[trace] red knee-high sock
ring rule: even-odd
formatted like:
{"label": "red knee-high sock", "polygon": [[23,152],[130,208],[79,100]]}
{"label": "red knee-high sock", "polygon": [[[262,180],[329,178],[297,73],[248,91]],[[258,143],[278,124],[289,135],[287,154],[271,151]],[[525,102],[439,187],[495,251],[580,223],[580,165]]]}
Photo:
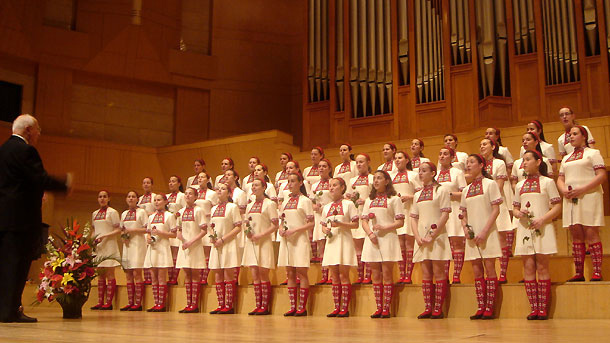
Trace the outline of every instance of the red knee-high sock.
{"label": "red knee-high sock", "polygon": [[515,234],[514,230],[513,230],[506,232],[506,242],[507,246],[509,249],[509,253],[512,252],[512,246],[513,248]]}
{"label": "red knee-high sock", "polygon": [[151,284],[152,281],[151,272],[149,268],[145,268],[147,269],[144,269],[144,283],[147,284]]}
{"label": "red knee-high sock", "polygon": [[478,307],[476,315],[481,316],[485,312],[486,304],[486,282],[484,278],[478,278],[476,279],[475,280],[475,287],[477,303]]}
{"label": "red knee-high sock", "polygon": [[130,307],[134,305],[134,300],[135,286],[133,282],[126,284],[128,299],[128,306]]}
{"label": "red knee-high sock", "polygon": [[487,278],[486,281],[487,293],[486,306],[484,316],[489,317],[494,315],[495,304],[497,285],[498,287],[498,279],[496,278]]}
{"label": "red knee-high sock", "polygon": [[225,282],[216,282],[216,290],[218,303],[218,307],[217,310],[222,310],[225,306]]}
{"label": "red knee-high sock", "polygon": [[328,280],[329,271],[328,267],[322,267],[322,277],[320,281],[317,283],[326,283]]}
{"label": "red knee-high sock", "polygon": [[334,314],[338,314],[340,312],[341,308],[341,293],[342,289],[340,284],[332,284],[332,293],[335,307],[333,312]]}
{"label": "red knee-high sock", "polygon": [[441,316],[443,313],[443,307],[442,307],[445,299],[448,286],[448,280],[444,279],[446,280],[441,280],[436,282],[435,298],[434,312],[431,314],[434,316]]}
{"label": "red knee-high sock", "polygon": [[593,275],[591,280],[601,280],[602,276],[602,269],[603,249],[601,241],[593,244],[592,243],[589,247],[591,251],[591,256],[593,268]]}
{"label": "red knee-high sock", "polygon": [[341,308],[340,312],[341,314],[345,314],[349,312],[349,304],[351,300],[351,296],[352,292],[351,284],[342,284],[341,287]]}
{"label": "red knee-high sock", "polygon": [[375,313],[381,314],[381,313],[383,309],[383,295],[382,291],[383,287],[382,284],[373,284],[373,289],[376,303],[377,307],[377,312]]}
{"label": "red knee-high sock", "polygon": [[153,284],[152,286],[154,302],[156,307],[158,307],[160,303],[159,298],[159,285],[157,284]]}
{"label": "red knee-high sock", "polygon": [[422,280],[422,290],[425,307],[425,311],[421,314],[424,315],[431,314],[433,310],[432,295],[432,291],[433,285],[432,280]]}
{"label": "red knee-high sock", "polygon": [[261,304],[261,311],[269,311],[270,309],[269,304],[270,304],[272,293],[271,295],[272,290],[270,281],[265,281],[261,283],[261,297],[262,295]]}
{"label": "red knee-high sock", "polygon": [[[210,270],[210,269],[206,267],[202,271],[203,273],[201,279],[201,283],[205,285],[209,284],[208,283],[208,278]],[[209,264],[209,258],[206,258],[206,266],[210,265]]]}
{"label": "red knee-high sock", "polygon": [[185,282],[185,288],[186,294],[187,306],[184,308],[186,309],[190,308],[192,304],[192,291],[191,282]]}
{"label": "red knee-high sock", "polygon": [[445,276],[448,280],[449,276],[450,266],[450,262],[451,261],[447,260],[444,265]]}
{"label": "red knee-high sock", "polygon": [[538,280],[538,297],[539,301],[538,306],[538,317],[541,319],[546,319],[548,316],[548,309],[551,298],[551,280],[550,279],[546,280]]}
{"label": "red knee-high sock", "polygon": [[510,253],[510,249],[509,247],[506,247],[502,248],[502,255],[500,259],[500,275],[499,280],[503,282],[507,281],[506,280],[507,270],[509,261]]}
{"label": "red knee-high sock", "polygon": [[297,288],[295,287],[288,287],[288,292],[290,304],[290,311],[296,311],[296,299],[297,295],[296,292]]}
{"label": "red knee-high sock", "polygon": [[365,279],[362,281],[365,282],[370,283],[371,281],[371,274],[372,270],[369,264],[363,262],[364,266],[366,267],[365,274]]}
{"label": "red knee-high sock", "polygon": [[317,258],[318,256],[318,251],[317,242],[313,241],[311,242],[311,246],[312,254],[313,258]]}
{"label": "red knee-high sock", "polygon": [[460,252],[454,252],[453,254],[454,266],[453,278],[453,282],[457,283],[461,282],[461,281],[460,277],[464,262],[464,252],[462,251]]}
{"label": "red knee-high sock", "polygon": [[389,315],[392,301],[394,285],[392,284],[384,284],[383,287],[383,312],[381,312],[385,315]]}
{"label": "red knee-high sock", "polygon": [[163,285],[159,285],[159,305],[161,309],[164,309],[166,307],[167,293],[168,288],[167,284]]}
{"label": "red knee-high sock", "polygon": [[106,286],[106,280],[104,279],[98,279],[98,302],[97,306],[101,307],[102,306],[105,304]]}
{"label": "red knee-high sock", "polygon": [[144,286],[145,286],[143,282],[137,282],[135,286],[135,300],[134,307],[138,307],[142,306],[142,303],[144,291]]}
{"label": "red knee-high sock", "polygon": [[357,283],[361,283],[363,281],[364,277],[364,264],[361,260],[361,255],[357,255],[357,261],[358,263],[357,268],[358,278]]}
{"label": "red knee-high sock", "polygon": [[400,277],[399,282],[403,282],[405,281],[407,272],[406,269],[407,264],[406,259],[406,251],[402,250],[401,252],[402,258],[402,260],[398,261],[399,273]]}
{"label": "red knee-high sock", "polygon": [[261,309],[262,303],[261,284],[259,283],[254,283],[253,285],[255,297],[255,301],[256,307],[255,311],[257,311]]}
{"label": "red knee-high sock", "polygon": [[107,285],[106,302],[104,306],[105,308],[109,308],[112,307],[112,304],[116,290],[116,279],[111,279],[113,280],[107,280]]}
{"label": "red knee-high sock", "polygon": [[177,284],[178,275],[180,270],[176,268],[175,269],[177,259],[177,255],[176,257],[172,257],[173,261],[173,267],[171,268],[169,268],[169,284]]}
{"label": "red knee-high sock", "polygon": [[233,281],[225,282],[225,308],[229,310],[234,308],[233,307],[235,299],[237,281],[235,280],[231,280]]}
{"label": "red knee-high sock", "polygon": [[190,305],[191,309],[198,309],[200,294],[200,283],[198,282],[191,282],[191,300]]}
{"label": "red knee-high sock", "polygon": [[309,288],[300,288],[299,301],[299,308],[297,312],[297,313],[301,313],[306,312],[307,308],[306,309],[309,293]]}
{"label": "red knee-high sock", "polygon": [[538,285],[536,281],[537,280],[525,280],[524,283],[527,297],[530,304],[531,308],[530,316],[537,316],[538,314],[538,301],[539,303],[538,296]]}
{"label": "red knee-high sock", "polygon": [[584,275],[584,264],[586,251],[585,250],[585,243],[573,243],[573,257],[575,268],[575,277],[583,277]]}
{"label": "red knee-high sock", "polygon": [[404,281],[405,283],[409,283],[413,282],[411,280],[413,268],[414,267],[413,260],[413,251],[407,251],[406,254],[406,276]]}

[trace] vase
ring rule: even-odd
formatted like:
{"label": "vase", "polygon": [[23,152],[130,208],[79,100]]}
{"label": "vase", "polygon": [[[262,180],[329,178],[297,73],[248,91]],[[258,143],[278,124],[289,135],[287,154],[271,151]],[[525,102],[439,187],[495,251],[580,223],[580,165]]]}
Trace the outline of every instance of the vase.
{"label": "vase", "polygon": [[87,301],[87,297],[80,295],[65,295],[62,297],[58,297],[57,300],[62,308],[63,312],[63,319],[82,319],[82,308]]}

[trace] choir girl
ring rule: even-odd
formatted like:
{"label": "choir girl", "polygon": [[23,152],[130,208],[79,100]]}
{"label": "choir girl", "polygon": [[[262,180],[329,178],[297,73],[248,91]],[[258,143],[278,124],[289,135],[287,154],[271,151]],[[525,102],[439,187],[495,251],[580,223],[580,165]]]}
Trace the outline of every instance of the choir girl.
{"label": "choir girl", "polygon": [[347,185],[351,179],[357,175],[357,171],[355,159],[353,154],[351,153],[352,149],[351,145],[345,143],[340,146],[339,152],[342,163],[337,165],[334,170],[333,177],[341,177]]}
{"label": "choir girl", "polygon": [[[547,158],[549,162],[553,168],[548,170],[549,173],[557,174],[557,161],[555,150],[552,144],[548,143],[545,138],[544,133],[543,124],[538,120],[533,120],[528,123],[526,128],[527,132],[532,132],[539,137],[540,143],[540,147],[543,157]],[[527,148],[526,149],[523,145],[520,150],[520,157],[522,157]]]}
{"label": "choir girl", "polygon": [[[565,106],[559,109],[559,117],[562,124],[565,130],[565,134],[561,134],[558,138],[558,146],[560,157],[562,158],[567,155],[573,153],[574,147],[571,143],[571,137],[570,131],[574,126],[578,125],[575,120],[575,115],[572,109],[567,106]],[[587,126],[581,125],[587,132],[587,143],[589,148],[594,148],[595,140],[590,130]]]}
{"label": "choir girl", "polygon": [[[316,243],[319,256],[318,260],[321,262],[323,257],[326,238],[322,231],[322,227],[320,223],[322,216],[322,209],[324,206],[332,201],[329,193],[330,191],[330,182],[332,167],[330,161],[326,159],[321,159],[318,165],[320,180],[312,184],[311,190],[309,196],[313,203],[313,207],[315,218],[312,241]],[[322,284],[331,283],[331,281],[328,277],[328,268],[322,266],[322,279],[316,284]]]}
{"label": "choir girl", "polygon": [[[370,163],[370,159],[369,155],[365,153],[361,153],[356,156],[356,167],[358,172],[358,176],[354,177],[350,180],[350,187],[346,196],[346,198],[351,199],[355,204],[357,208],[359,217],[361,216],[364,207],[365,199],[369,197],[373,184],[373,175],[371,174]],[[358,277],[355,284],[366,283],[371,283],[371,271],[368,267],[366,277],[364,272],[365,266],[361,259],[364,242],[366,235],[362,226],[362,222],[359,222],[359,226],[358,229],[352,232],[355,247],[358,266],[357,269]]]}
{"label": "choir girl", "polygon": [[[459,208],[463,189],[467,186],[463,169],[454,166],[457,164],[451,162],[455,159],[455,151],[451,148],[446,147],[440,149],[439,156],[439,163],[440,169],[435,179],[448,190],[449,194],[452,211],[446,224],[446,231],[449,239],[454,267],[452,283],[459,284],[461,281],[460,277],[464,261],[464,252],[465,238],[459,218]],[[449,264],[447,262],[446,271],[448,275]]]}
{"label": "choir girl", "polygon": [[[176,215],[181,208],[185,207],[184,190],[180,177],[173,175],[171,175],[168,184],[170,193],[166,195],[168,202],[168,211],[175,215]],[[173,263],[174,267],[169,270],[169,278],[168,285],[177,285],[178,281],[177,282],[180,269],[175,267],[179,247],[180,243],[178,239],[172,237],[170,241]]]}
{"label": "choir girl", "polygon": [[347,186],[343,178],[335,177],[330,182],[330,195],[332,202],[323,206],[321,220],[322,230],[326,237],[326,244],[324,257],[321,265],[330,269],[332,284],[332,292],[335,306],[334,311],[327,315],[329,317],[349,317],[349,305],[351,298],[351,285],[349,277],[350,266],[357,266],[356,253],[352,235],[352,229],[357,229],[359,225],[359,219],[358,212],[353,202],[344,198],[344,196]]}
{"label": "choir girl", "polygon": [[515,186],[514,208],[513,212],[517,222],[517,229],[515,255],[522,256],[524,268],[524,281],[526,293],[532,310],[527,317],[528,320],[549,318],[547,313],[551,294],[551,284],[549,268],[550,255],[557,253],[557,245],[554,227],[552,220],[561,213],[561,199],[554,181],[546,175],[547,165],[543,163],[541,152],[534,150],[527,150],[523,155],[523,168],[528,175]]}
{"label": "choir girl", "polygon": [[[255,172],[254,170],[255,179],[260,178],[266,182],[265,191],[265,195],[270,199],[275,202],[277,202],[278,197],[274,186],[270,182],[268,175],[268,167],[262,163],[255,166]],[[250,186],[248,189],[248,197],[249,201],[252,201],[254,197]]]}
{"label": "choir girl", "polygon": [[[203,212],[206,224],[209,223],[211,216],[211,208],[218,204],[218,196],[212,187],[209,174],[206,172],[201,172],[198,176],[198,195],[195,203]],[[206,267],[201,272],[200,279],[201,285],[208,285],[208,277],[210,269],[207,266],[209,263],[210,250],[212,245],[207,234],[202,239],[203,248],[206,260]]]}
{"label": "choir girl", "polygon": [[[445,268],[451,257],[451,252],[446,227],[452,209],[449,189],[441,185],[435,180],[436,172],[436,166],[430,162],[423,162],[420,166],[419,175],[424,187],[414,195],[414,201],[410,212],[411,224],[415,238],[415,249],[414,262],[421,262],[422,274],[422,290],[426,309],[417,318],[443,319],[443,304],[448,287],[447,275]],[[437,280],[433,296],[433,279]]]}
{"label": "choir girl", "polygon": [[288,175],[286,171],[286,165],[288,162],[293,160],[292,154],[287,152],[283,152],[280,156],[280,171],[276,173],[276,175],[274,181],[274,185],[276,189],[276,192],[279,194],[280,185],[287,182],[287,177]]}
{"label": "choir girl", "polygon": [[[522,138],[522,149],[534,151],[538,151],[542,156],[542,163],[546,165],[546,169],[547,171],[545,176],[553,177],[553,167],[549,159],[545,157],[542,148],[542,142],[535,132],[530,131],[525,133]],[[526,170],[524,168],[524,158],[519,158],[521,159],[516,160],[513,166],[513,169],[511,173],[511,181],[513,189],[518,182],[526,178],[527,174]]]}
{"label": "choir girl", "polygon": [[270,269],[275,269],[275,260],[273,244],[273,236],[278,228],[278,214],[276,202],[270,199],[265,193],[267,187],[274,187],[269,183],[257,176],[251,184],[251,190],[254,197],[254,200],[248,204],[246,211],[247,221],[246,238],[241,265],[249,268],[252,275],[256,307],[249,315],[266,315],[270,314],[269,304],[271,300],[272,290],[269,275]]}
{"label": "choir girl", "polygon": [[394,143],[388,142],[383,145],[382,152],[383,158],[385,162],[376,169],[378,170],[382,170],[392,174],[395,170],[394,158],[397,151],[397,147]]}
{"label": "choir girl", "polygon": [[[290,303],[290,309],[283,316],[307,316],[307,301],[309,294],[309,284],[308,271],[310,264],[311,245],[308,233],[314,226],[314,215],[312,202],[306,195],[303,176],[298,173],[288,175],[288,186],[290,190],[290,195],[284,199],[280,209],[282,222],[279,232],[281,238],[278,257],[278,267],[285,267],[288,280],[287,286]],[[297,309],[297,274],[300,280],[299,305]]]}
{"label": "choir girl", "polygon": [[504,146],[502,144],[500,133],[500,129],[496,128],[487,128],[485,134],[485,138],[493,141],[497,143],[498,147],[498,152],[500,156],[502,156],[506,164],[507,169],[510,173],[514,162],[514,158],[508,149]]}
{"label": "choir girl", "polygon": [[[225,172],[225,183],[228,187],[229,191],[229,196],[231,197],[232,201],[238,208],[242,218],[242,223],[246,209],[248,203],[248,199],[245,191],[240,188],[239,181],[239,175],[235,170],[231,169]],[[241,262],[242,253],[245,241],[245,238],[240,229],[236,238],[238,246],[237,252],[238,256],[238,261]],[[239,275],[241,268],[241,263],[235,270],[236,279],[239,280]]]}
{"label": "choir girl", "polygon": [[221,173],[215,177],[214,187],[217,187],[220,183],[224,183],[225,182],[224,177],[226,171],[232,169],[234,169],[234,161],[229,157],[225,157],[221,162]]}
{"label": "choir girl", "polygon": [[468,154],[464,152],[458,151],[457,152],[458,138],[455,134],[445,134],[444,139],[444,147],[452,149],[455,151],[455,157],[453,158],[452,165],[457,168],[462,169],[460,170],[465,171],[465,167],[467,158],[468,158]]}
{"label": "choir girl", "polygon": [[[395,163],[396,169],[395,173],[391,174],[393,186],[396,191],[398,196],[402,202],[405,213],[410,213],[410,209],[415,191],[421,187],[421,183],[419,179],[419,175],[415,171],[411,170],[411,161],[409,156],[405,151],[400,151],[395,154]],[[413,269],[413,256],[414,238],[410,220],[405,220],[404,225],[397,230],[398,237],[400,243],[402,259],[398,262],[400,278],[397,284],[412,284],[411,278]]]}
{"label": "choir girl", "polygon": [[207,228],[204,211],[195,204],[198,195],[197,189],[190,187],[185,190],[185,200],[186,206],[179,210],[177,228],[176,232],[177,238],[180,242],[180,248],[178,252],[176,267],[182,269],[185,275],[184,282],[186,293],[187,306],[178,312],[183,313],[199,313],[199,308],[200,282],[201,270],[207,267],[206,265],[202,239],[207,234]]}
{"label": "choir girl", "polygon": [[603,190],[601,185],[606,179],[606,170],[604,160],[599,151],[589,147],[590,138],[585,127],[577,125],[570,128],[570,143],[573,149],[562,161],[557,182],[557,187],[564,197],[563,204],[563,226],[569,228],[572,240],[573,254],[576,274],[569,281],[584,281],[585,242],[588,243],[592,258],[593,274],[590,281],[602,281],[602,258],[603,254],[599,231],[600,227],[604,226]]}
{"label": "choir girl", "polygon": [[[212,244],[210,255],[209,268],[215,271],[216,290],[218,302],[218,307],[209,314],[231,314],[235,313],[233,304],[237,293],[237,282],[235,269],[241,265],[241,261],[239,258],[239,248],[238,235],[241,231],[242,223],[242,218],[238,205],[233,203],[230,194],[230,187],[226,184],[220,183],[217,187],[217,191],[220,203],[212,208],[212,215],[208,230],[209,237]],[[229,180],[234,176],[229,169],[225,174],[226,179]]]}
{"label": "choir girl", "polygon": [[420,139],[413,139],[410,148],[412,155],[411,164],[413,171],[417,173],[419,169],[420,163],[427,162],[431,161],[423,156],[424,142]]}
{"label": "choir girl", "polygon": [[255,156],[251,157],[248,162],[249,174],[243,178],[241,185],[241,187],[248,195],[249,193],[250,184],[251,184],[255,177],[255,167],[261,163],[259,158]]}
{"label": "choir girl", "polygon": [[499,283],[507,283],[506,276],[510,256],[512,252],[512,245],[508,244],[508,240],[509,232],[512,233],[513,227],[507,203],[509,200],[512,204],[512,189],[508,181],[507,168],[503,158],[499,153],[499,144],[491,139],[485,138],[480,142],[480,149],[481,155],[485,160],[485,170],[493,179],[497,183],[500,190],[503,202],[499,204],[499,214],[497,217],[497,230],[500,237],[502,256],[500,260],[500,270]]}
{"label": "choir girl", "polygon": [[502,256],[501,246],[496,224],[496,220],[500,211],[499,206],[503,201],[498,184],[494,182],[485,167],[486,162],[483,156],[472,153],[467,160],[467,173],[473,177],[473,181],[462,191],[461,208],[462,224],[467,241],[465,251],[465,261],[471,261],[475,282],[475,287],[478,309],[471,319],[494,319],[495,302],[498,280],[495,268],[495,259]]}
{"label": "choir girl", "polygon": [[[138,207],[145,210],[148,216],[155,212],[153,201],[155,195],[152,191],[153,185],[153,181],[152,177],[145,177],[142,182],[142,186],[144,194],[139,197]],[[149,285],[152,283],[151,274],[149,269],[145,267],[144,272],[144,284]]]}
{"label": "choir girl", "polygon": [[200,173],[205,170],[205,163],[203,159],[196,159],[194,162],[194,175],[188,178],[187,180],[186,187],[191,187],[198,188],[198,183],[197,181],[199,173]]}
{"label": "choir girl", "polygon": [[303,175],[305,179],[305,186],[308,193],[311,191],[311,186],[316,182],[320,180],[320,177],[318,169],[318,165],[321,159],[325,158],[324,151],[321,147],[314,147],[311,151],[310,158],[311,156],[312,166],[306,167],[303,171]]}
{"label": "choir girl", "polygon": [[123,234],[122,264],[126,275],[126,285],[128,297],[128,304],[120,309],[122,311],[142,311],[142,300],[144,293],[144,285],[142,277],[142,271],[146,254],[147,247],[145,238],[148,215],[144,209],[138,207],[138,194],[134,191],[128,191],[126,199],[128,209],[121,214],[120,226]]}
{"label": "choir girl", "polygon": [[[98,203],[100,208],[92,213],[93,234],[98,245],[95,249],[97,256],[106,259],[98,265],[98,304],[90,308],[93,310],[113,310],[112,302],[116,291],[115,267],[120,265],[119,261],[121,257],[117,241],[117,236],[121,233],[120,224],[120,218],[118,213],[114,208],[110,207],[110,197],[108,191],[103,190],[98,193]],[[106,298],[104,302],[104,295]]]}
{"label": "choir girl", "polygon": [[363,228],[367,236],[363,247],[362,260],[370,265],[372,272],[373,289],[377,307],[377,311],[370,316],[373,318],[389,318],[393,292],[393,268],[396,261],[401,261],[400,244],[396,230],[404,225],[405,216],[402,202],[396,195],[390,175],[385,171],[377,170],[374,174],[373,188],[369,197],[366,201],[361,219]]}
{"label": "choir girl", "polygon": [[147,240],[148,246],[144,266],[151,269],[152,283],[152,288],[155,305],[146,311],[150,312],[166,312],[167,280],[168,270],[174,266],[172,258],[170,239],[176,237],[176,216],[167,210],[167,197],[163,194],[156,194],[153,201],[156,211],[148,217]]}
{"label": "choir girl", "polygon": [[288,177],[290,174],[297,173],[301,174],[299,162],[290,160],[292,161],[287,162],[286,167],[286,178],[285,182],[281,182],[279,187],[277,191],[278,200],[278,204],[281,204],[286,197],[291,193],[288,186]]}

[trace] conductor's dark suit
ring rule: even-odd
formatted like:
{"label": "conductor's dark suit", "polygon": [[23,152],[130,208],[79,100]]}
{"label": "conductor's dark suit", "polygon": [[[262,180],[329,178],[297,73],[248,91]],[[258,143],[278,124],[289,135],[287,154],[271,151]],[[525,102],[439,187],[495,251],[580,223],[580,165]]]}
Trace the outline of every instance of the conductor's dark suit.
{"label": "conductor's dark suit", "polygon": [[19,136],[13,135],[0,148],[0,321],[10,321],[17,316],[21,298],[29,270],[32,261],[39,257],[40,249],[42,244],[42,198],[45,190],[66,191],[65,181],[61,181],[48,175],[43,166],[42,161],[36,149]]}

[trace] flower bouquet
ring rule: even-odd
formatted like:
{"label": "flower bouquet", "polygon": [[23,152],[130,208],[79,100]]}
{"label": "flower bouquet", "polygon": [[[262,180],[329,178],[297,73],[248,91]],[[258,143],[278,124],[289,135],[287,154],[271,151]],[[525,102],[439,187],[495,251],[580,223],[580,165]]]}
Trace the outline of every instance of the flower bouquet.
{"label": "flower bouquet", "polygon": [[[354,204],[357,209],[359,206],[358,201],[360,198],[360,193],[356,191],[357,192],[352,193],[350,199]],[[354,188],[355,190],[355,187]]]}
{"label": "flower bouquet", "polygon": [[37,292],[37,301],[42,302],[46,299],[50,302],[56,299],[63,309],[63,319],[75,319],[82,318],[82,307],[88,299],[93,279],[97,276],[96,268],[101,262],[111,258],[97,256],[94,250],[97,245],[96,238],[91,235],[91,226],[87,223],[82,229],[76,220],[68,220],[60,235],[50,236],[46,245],[47,257],[39,276],[41,282]]}
{"label": "flower bouquet", "polygon": [[534,253],[536,253],[534,244],[536,243],[534,241],[536,236],[541,236],[541,230],[537,228],[535,229],[532,227],[533,223],[534,214],[529,209],[531,205],[529,201],[526,204],[526,209],[528,210],[527,217],[527,228],[532,231],[531,232],[529,236],[524,236],[523,239],[523,244],[531,238],[532,242],[532,246],[534,250]]}

